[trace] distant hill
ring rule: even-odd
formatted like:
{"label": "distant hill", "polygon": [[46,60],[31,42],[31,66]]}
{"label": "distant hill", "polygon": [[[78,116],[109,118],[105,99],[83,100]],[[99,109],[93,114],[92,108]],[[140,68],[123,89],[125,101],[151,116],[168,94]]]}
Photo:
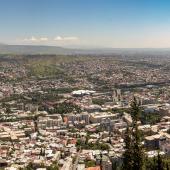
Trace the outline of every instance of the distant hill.
{"label": "distant hill", "polygon": [[3,54],[71,54],[75,51],[71,49],[61,48],[63,47],[49,46],[42,46],[26,45],[10,45],[0,44],[0,53]]}
{"label": "distant hill", "polygon": [[29,55],[36,54],[54,54],[59,55],[59,54],[63,55],[82,54],[111,54],[128,55],[161,55],[165,56],[165,55],[169,57],[170,55],[170,48],[155,49],[153,48],[99,48],[93,49],[95,48],[89,49],[76,49],[68,48],[53,46],[47,46],[29,45],[8,45],[0,43],[0,54],[31,54]]}
{"label": "distant hill", "polygon": [[104,53],[109,54],[114,52],[118,52],[117,51],[116,49],[104,49],[100,48],[96,49],[76,49],[68,48],[53,46],[47,46],[29,45],[11,45],[1,44],[0,42],[0,54],[60,54],[64,55],[71,54],[106,54]]}

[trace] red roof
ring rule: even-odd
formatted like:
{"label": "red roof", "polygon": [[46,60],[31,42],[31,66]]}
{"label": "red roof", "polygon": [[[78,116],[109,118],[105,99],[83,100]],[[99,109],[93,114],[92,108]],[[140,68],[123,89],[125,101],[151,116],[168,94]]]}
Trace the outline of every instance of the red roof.
{"label": "red roof", "polygon": [[101,170],[100,166],[95,166],[97,167],[91,167],[85,169],[87,170]]}

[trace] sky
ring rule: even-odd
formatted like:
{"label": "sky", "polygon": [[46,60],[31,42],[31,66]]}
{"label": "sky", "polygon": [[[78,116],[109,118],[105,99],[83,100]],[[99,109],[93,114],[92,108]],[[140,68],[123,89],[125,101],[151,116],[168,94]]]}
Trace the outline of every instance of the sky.
{"label": "sky", "polygon": [[76,47],[87,48],[91,47],[114,48],[170,48],[170,0],[0,0],[0,42],[8,44],[18,44],[41,45],[49,45],[69,47]]}

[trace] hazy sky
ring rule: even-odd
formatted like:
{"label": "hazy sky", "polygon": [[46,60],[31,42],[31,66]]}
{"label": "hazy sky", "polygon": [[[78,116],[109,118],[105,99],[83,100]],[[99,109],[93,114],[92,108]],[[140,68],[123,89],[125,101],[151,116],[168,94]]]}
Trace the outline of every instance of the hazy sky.
{"label": "hazy sky", "polygon": [[37,44],[62,46],[85,47],[129,47],[142,47],[140,48],[149,47],[170,47],[170,0],[0,0],[0,42],[12,44]]}

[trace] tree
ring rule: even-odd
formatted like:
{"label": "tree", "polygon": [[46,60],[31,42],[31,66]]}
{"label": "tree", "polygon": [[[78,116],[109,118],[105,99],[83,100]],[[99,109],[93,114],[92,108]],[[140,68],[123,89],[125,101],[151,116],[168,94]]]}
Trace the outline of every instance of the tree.
{"label": "tree", "polygon": [[15,150],[15,147],[13,139],[12,139],[10,135],[10,141],[12,145],[13,150]]}
{"label": "tree", "polygon": [[148,170],[157,170],[157,158],[156,160],[155,155],[153,158],[149,158],[147,157],[145,161],[145,169]]}
{"label": "tree", "polygon": [[164,170],[163,165],[163,161],[161,156],[158,152],[157,165],[157,169],[160,170]]}
{"label": "tree", "polygon": [[7,106],[6,109],[6,113],[9,114],[11,113],[11,110],[9,106]]}
{"label": "tree", "polygon": [[93,160],[88,160],[85,164],[88,169],[88,167],[92,167],[96,166],[96,162]]}
{"label": "tree", "polygon": [[24,169],[25,170],[34,170],[34,167],[31,161]]}
{"label": "tree", "polygon": [[138,169],[139,170],[143,170],[144,166],[144,154],[143,147],[141,143],[142,141],[141,142],[142,138],[141,140],[141,134],[138,128],[138,123],[140,116],[141,111],[140,110],[139,104],[136,99],[135,97],[133,101],[131,104],[131,111],[133,123],[132,124],[132,134],[133,150],[134,154],[133,155],[133,168],[134,170]]}
{"label": "tree", "polygon": [[125,151],[123,155],[123,165],[122,170],[128,170],[126,169],[131,170],[132,170],[133,164],[133,160],[132,156],[133,156],[132,144],[131,135],[131,131],[129,127],[127,127],[125,134],[125,140],[124,138],[125,146]]}
{"label": "tree", "polygon": [[138,100],[134,97],[133,101],[131,103],[131,107],[130,111],[132,118],[133,122],[132,125],[134,128],[137,123],[137,121],[139,121],[141,111],[140,108],[139,102],[136,101]]}
{"label": "tree", "polygon": [[86,137],[85,144],[88,145],[88,140],[89,142],[90,137],[88,134]]}
{"label": "tree", "polygon": [[133,131],[134,135],[133,148],[134,156],[133,154],[133,159],[134,163],[133,168],[134,170],[139,169],[137,170],[142,170],[144,166],[144,155],[143,148],[141,144],[140,133],[136,125],[134,132]]}
{"label": "tree", "polygon": [[39,132],[38,127],[38,121],[37,123],[38,119],[38,117],[34,112],[33,119],[35,132]]}
{"label": "tree", "polygon": [[36,111],[32,111],[34,112],[31,112],[31,116],[34,124],[34,128],[35,132],[37,132],[39,134],[38,121],[39,116],[41,116],[41,114],[38,114]]}
{"label": "tree", "polygon": [[47,166],[47,170],[59,170],[59,167],[57,163],[54,163],[48,167]]}
{"label": "tree", "polygon": [[122,165],[123,170],[127,169],[130,170],[143,170],[144,168],[144,152],[143,147],[141,143],[142,142],[141,135],[141,134],[138,128],[138,123],[140,116],[140,109],[139,104],[136,99],[135,97],[133,101],[131,104],[131,111],[132,121],[132,125],[131,130],[128,126],[125,135],[125,152],[123,158],[123,167]]}

